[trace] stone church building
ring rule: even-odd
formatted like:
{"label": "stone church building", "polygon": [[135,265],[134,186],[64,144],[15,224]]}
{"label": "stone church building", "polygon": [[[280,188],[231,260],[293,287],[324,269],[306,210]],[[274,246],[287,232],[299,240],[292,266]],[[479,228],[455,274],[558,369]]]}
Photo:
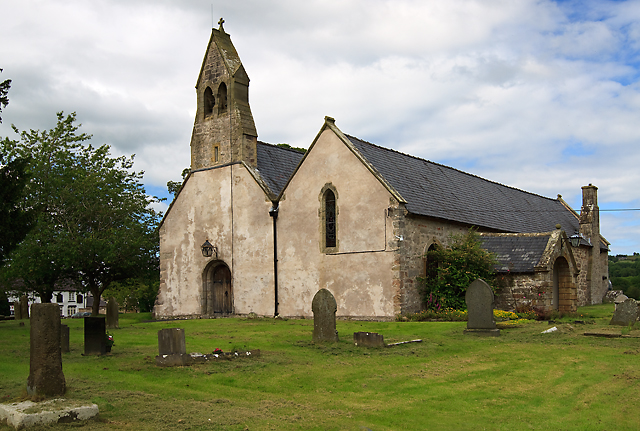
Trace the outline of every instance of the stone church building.
{"label": "stone church building", "polygon": [[472,226],[480,232],[484,247],[498,255],[501,287],[497,294],[498,308],[513,309],[524,304],[569,312],[584,304],[599,303],[608,288],[607,242],[600,234],[596,186],[583,186],[583,205],[578,215],[561,198],[551,199],[499,184],[458,170],[366,142],[341,131],[333,118],[327,117],[306,153],[260,142],[249,104],[249,78],[229,37],[221,26],[213,30],[197,81],[197,110],[191,141],[191,171],[165,215],[160,228],[160,289],[154,311],[157,318],[180,316],[258,315],[312,316],[311,302],[318,289],[327,288],[336,298],[338,316],[387,320],[398,314],[419,311],[422,306],[416,280],[430,271],[424,256],[430,248],[446,246],[451,234],[464,233]]}

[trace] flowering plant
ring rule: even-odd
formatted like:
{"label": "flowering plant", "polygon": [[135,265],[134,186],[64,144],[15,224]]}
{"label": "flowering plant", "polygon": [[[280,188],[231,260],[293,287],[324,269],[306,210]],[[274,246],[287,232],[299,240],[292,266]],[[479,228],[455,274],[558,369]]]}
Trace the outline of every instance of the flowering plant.
{"label": "flowering plant", "polygon": [[105,335],[105,344],[107,347],[111,347],[115,344],[113,336],[107,332]]}

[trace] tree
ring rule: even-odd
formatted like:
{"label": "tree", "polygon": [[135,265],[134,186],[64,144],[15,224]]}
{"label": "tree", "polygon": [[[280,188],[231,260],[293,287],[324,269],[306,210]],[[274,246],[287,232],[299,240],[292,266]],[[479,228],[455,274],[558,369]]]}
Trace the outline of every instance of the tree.
{"label": "tree", "polygon": [[445,248],[437,247],[427,253],[427,261],[435,261],[435,277],[419,278],[420,285],[419,289],[424,303],[429,308],[443,308],[466,309],[465,296],[466,290],[473,281],[480,277],[495,289],[495,272],[494,268],[497,261],[492,254],[481,248],[479,237],[476,231],[471,229],[465,234],[451,236],[450,246]]}
{"label": "tree", "polygon": [[[7,106],[9,102],[8,95],[7,97],[11,84],[12,80],[6,80],[0,83],[0,112],[1,114],[3,108]],[[0,116],[0,123],[2,123],[2,119]],[[0,68],[0,72],[4,71]]]}
{"label": "tree", "polygon": [[181,182],[169,181],[167,183],[167,188],[169,192],[170,193],[174,195],[174,200],[177,195],[183,184],[190,172],[190,168],[184,168],[181,174],[183,179]]}
{"label": "tree", "polygon": [[158,251],[157,227],[160,216],[148,206],[157,199],[147,196],[141,183],[143,173],[132,171],[133,157],[111,157],[107,144],[96,148],[82,143],[91,137],[78,131],[80,126],[75,124],[75,113],[66,116],[59,112],[57,126],[50,131],[38,131],[22,132],[20,142],[13,142],[14,154],[30,154],[33,161],[31,165],[33,180],[30,185],[29,198],[38,215],[36,226],[11,256],[8,274],[15,279],[22,279],[27,287],[37,292],[43,302],[49,302],[56,283],[65,280],[73,280],[85,291],[90,291],[94,297],[93,314],[98,314],[101,295],[113,282],[139,277],[141,273],[151,270],[157,271]]}

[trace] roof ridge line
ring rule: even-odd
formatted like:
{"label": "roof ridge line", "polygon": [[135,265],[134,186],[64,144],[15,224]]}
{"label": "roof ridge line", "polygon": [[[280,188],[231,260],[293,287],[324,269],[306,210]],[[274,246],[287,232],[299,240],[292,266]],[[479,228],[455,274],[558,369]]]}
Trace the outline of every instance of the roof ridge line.
{"label": "roof ridge line", "polygon": [[431,163],[438,166],[456,171],[469,176],[473,177],[514,190],[549,200],[549,201],[558,202],[558,200],[524,190],[482,177],[478,175],[463,171],[463,170],[449,166],[403,152],[390,148],[384,147],[361,139],[345,133],[345,135],[349,138],[355,139],[365,144],[367,144],[380,149],[392,152],[421,161]]}

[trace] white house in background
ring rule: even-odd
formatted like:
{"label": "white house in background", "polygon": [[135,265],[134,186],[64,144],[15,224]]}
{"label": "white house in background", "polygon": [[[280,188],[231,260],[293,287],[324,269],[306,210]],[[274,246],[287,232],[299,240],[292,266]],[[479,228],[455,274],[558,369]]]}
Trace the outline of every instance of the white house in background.
{"label": "white house in background", "polygon": [[[70,316],[77,312],[81,311],[87,307],[88,295],[79,292],[73,288],[66,288],[68,289],[53,291],[52,303],[57,303],[60,308],[60,315],[64,317]],[[8,300],[10,304],[10,309],[11,315],[15,314],[13,303],[19,301],[19,296],[9,296]],[[40,303],[41,301],[39,297],[32,294],[27,295],[29,306],[33,303]]]}

